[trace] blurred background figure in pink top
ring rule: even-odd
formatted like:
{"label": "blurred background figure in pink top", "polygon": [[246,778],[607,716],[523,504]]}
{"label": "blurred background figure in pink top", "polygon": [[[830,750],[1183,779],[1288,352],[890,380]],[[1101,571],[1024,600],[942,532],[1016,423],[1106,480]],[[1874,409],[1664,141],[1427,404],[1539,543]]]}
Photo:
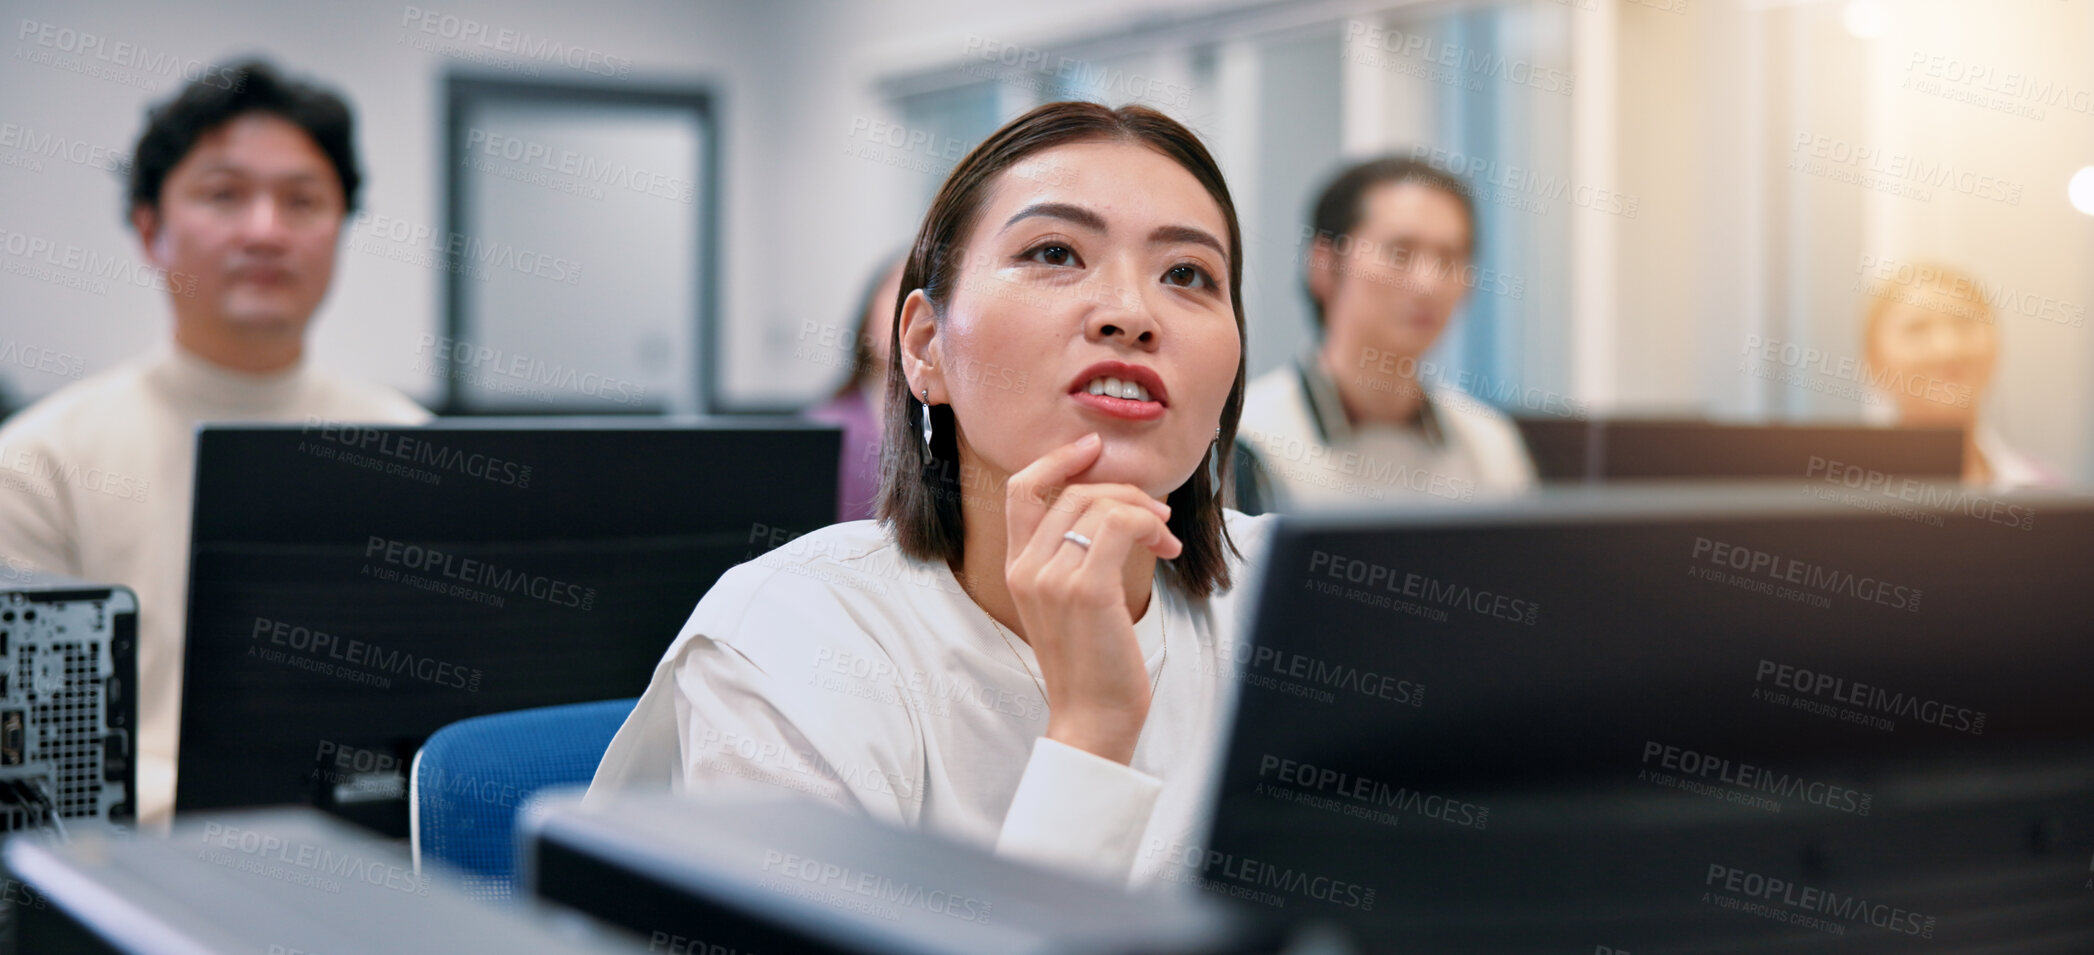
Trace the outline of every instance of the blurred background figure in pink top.
{"label": "blurred background figure in pink top", "polygon": [[852,359],[843,381],[827,401],[806,414],[815,420],[843,427],[838,474],[837,520],[844,521],[872,519],[879,485],[878,472],[882,434],[879,408],[890,352],[894,318],[904,257],[882,258],[880,267],[870,278],[858,309]]}

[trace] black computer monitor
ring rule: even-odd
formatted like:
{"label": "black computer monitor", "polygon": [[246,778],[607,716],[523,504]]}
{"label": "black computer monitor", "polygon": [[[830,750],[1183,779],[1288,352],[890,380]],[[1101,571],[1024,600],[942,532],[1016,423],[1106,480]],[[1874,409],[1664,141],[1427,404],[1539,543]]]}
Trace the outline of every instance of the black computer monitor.
{"label": "black computer monitor", "polygon": [[1854,424],[1747,424],[1688,419],[1594,419],[1528,418],[1515,420],[1539,476],[1547,482],[1595,482],[1700,479],[1734,480],[1751,479],[1814,480],[1831,470],[1896,477],[1961,479],[1964,433],[1956,428],[1891,428]]}
{"label": "black computer monitor", "polygon": [[906,829],[810,800],[697,798],[664,794],[600,793],[585,805],[547,800],[526,813],[518,848],[522,868],[535,896],[631,931],[657,951],[698,955],[787,952],[803,955],[967,955],[1020,952],[1041,955],[1248,955],[1313,949],[1285,948],[1284,922],[1263,912],[1239,910],[1193,892],[1126,892],[1125,888],[999,857],[987,848]]}
{"label": "black computer monitor", "polygon": [[36,955],[173,955],[177,953],[249,953],[253,955],[320,955],[337,952],[448,955],[464,952],[500,952],[512,955],[609,955],[662,951],[611,927],[592,924],[527,899],[498,908],[472,899],[448,874],[417,870],[401,846],[306,808],[210,814],[180,823],[164,838],[138,838],[100,826],[80,826],[65,839],[16,836],[0,847],[7,877],[0,881],[0,897],[11,904],[18,931],[5,951]]}
{"label": "black computer monitor", "polygon": [[724,570],[833,520],[839,431],[780,418],[694,421],[462,419],[417,427],[375,427],[320,421],[291,426],[207,426],[199,431],[176,810],[311,803],[394,836],[408,831],[404,773],[419,742],[448,723],[476,715],[549,705],[636,696],[697,601]]}
{"label": "black computer monitor", "polygon": [[1369,951],[1539,953],[2094,951],[2094,586],[2094,497],[1966,498],[1895,516],[1859,500],[1822,501],[1777,489],[1571,490],[1443,513],[1284,520],[1276,529],[1255,602],[1242,690],[1207,846],[1144,845],[1203,873],[1210,887],[1351,927]]}
{"label": "black computer monitor", "polygon": [[1546,417],[1518,417],[1513,419],[1538,478],[1544,482],[1583,482],[1596,479],[1598,459],[1593,447],[1598,437],[1597,421],[1582,418]]}

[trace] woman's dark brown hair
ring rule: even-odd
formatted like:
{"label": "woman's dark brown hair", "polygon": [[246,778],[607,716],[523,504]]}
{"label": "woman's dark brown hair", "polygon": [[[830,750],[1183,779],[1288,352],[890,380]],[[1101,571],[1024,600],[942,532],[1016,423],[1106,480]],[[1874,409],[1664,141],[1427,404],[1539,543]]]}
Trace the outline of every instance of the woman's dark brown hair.
{"label": "woman's dark brown hair", "polygon": [[[1072,143],[1127,142],[1153,149],[1188,171],[1218,204],[1227,223],[1229,297],[1239,337],[1243,341],[1241,234],[1234,206],[1217,164],[1193,132],[1160,112],[1136,105],[1115,109],[1089,102],[1056,102],[1037,107],[993,133],[954,166],[926,215],[907,259],[896,303],[897,312],[912,290],[922,289],[932,306],[933,321],[942,321],[965,265],[964,248],[989,192],[1001,174],[1031,154]],[[904,553],[919,560],[941,559],[956,567],[962,562],[965,539],[955,417],[948,405],[931,408],[935,439],[928,450],[921,439],[920,400],[911,393],[901,365],[900,324],[896,323],[888,369],[879,518],[890,524]],[[1221,488],[1211,485],[1204,461],[1189,480],[1168,495],[1170,531],[1184,544],[1180,557],[1166,562],[1182,589],[1201,598],[1232,586],[1225,555],[1237,552],[1224,527]],[[1230,457],[1242,406],[1245,378],[1241,357],[1220,420],[1220,474],[1230,474]]]}

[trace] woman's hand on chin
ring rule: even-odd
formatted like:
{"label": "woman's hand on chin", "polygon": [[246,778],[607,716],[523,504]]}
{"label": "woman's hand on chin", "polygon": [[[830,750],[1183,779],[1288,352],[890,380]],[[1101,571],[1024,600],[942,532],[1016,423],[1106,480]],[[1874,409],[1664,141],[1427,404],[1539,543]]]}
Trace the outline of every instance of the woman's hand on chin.
{"label": "woman's hand on chin", "polygon": [[[1043,455],[1008,480],[1006,582],[1040,667],[1050,710],[1046,737],[1124,764],[1130,762],[1151,702],[1150,681],[1134,631],[1126,584],[1129,557],[1138,546],[1166,560],[1178,556],[1183,546],[1166,525],[1170,508],[1130,484],[1069,484],[1098,459],[1103,441],[1094,433]],[[1092,541],[1088,549],[1064,537],[1071,530]]]}

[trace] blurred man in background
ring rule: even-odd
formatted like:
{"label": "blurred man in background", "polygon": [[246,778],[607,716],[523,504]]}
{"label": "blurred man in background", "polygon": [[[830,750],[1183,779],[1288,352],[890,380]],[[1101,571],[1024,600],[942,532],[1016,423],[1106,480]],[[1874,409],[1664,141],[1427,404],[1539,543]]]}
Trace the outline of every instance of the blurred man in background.
{"label": "blurred man in background", "polygon": [[1466,297],[1475,242],[1474,201],[1462,181],[1423,162],[1390,156],[1352,166],[1326,186],[1313,209],[1303,277],[1320,340],[1295,362],[1254,379],[1247,392],[1238,442],[1251,463],[1237,471],[1238,488],[1247,506],[1284,510],[1308,506],[1357,504],[1417,493],[1465,501],[1479,491],[1515,491],[1531,487],[1536,476],[1517,431],[1505,416],[1470,396],[1420,378],[1421,362]]}
{"label": "blurred man in background", "polygon": [[11,564],[131,587],[140,598],[139,820],[155,826],[172,814],[195,432],[206,421],[303,422],[310,418],[420,424],[429,414],[394,390],[323,375],[305,362],[304,340],[310,321],[329,290],[343,221],[355,205],[359,183],[350,106],[331,91],[282,78],[266,63],[250,62],[191,84],[170,101],[152,110],[131,164],[127,215],[147,262],[166,272],[173,340],[148,355],[61,389],[18,414],[0,432],[0,544]]}

